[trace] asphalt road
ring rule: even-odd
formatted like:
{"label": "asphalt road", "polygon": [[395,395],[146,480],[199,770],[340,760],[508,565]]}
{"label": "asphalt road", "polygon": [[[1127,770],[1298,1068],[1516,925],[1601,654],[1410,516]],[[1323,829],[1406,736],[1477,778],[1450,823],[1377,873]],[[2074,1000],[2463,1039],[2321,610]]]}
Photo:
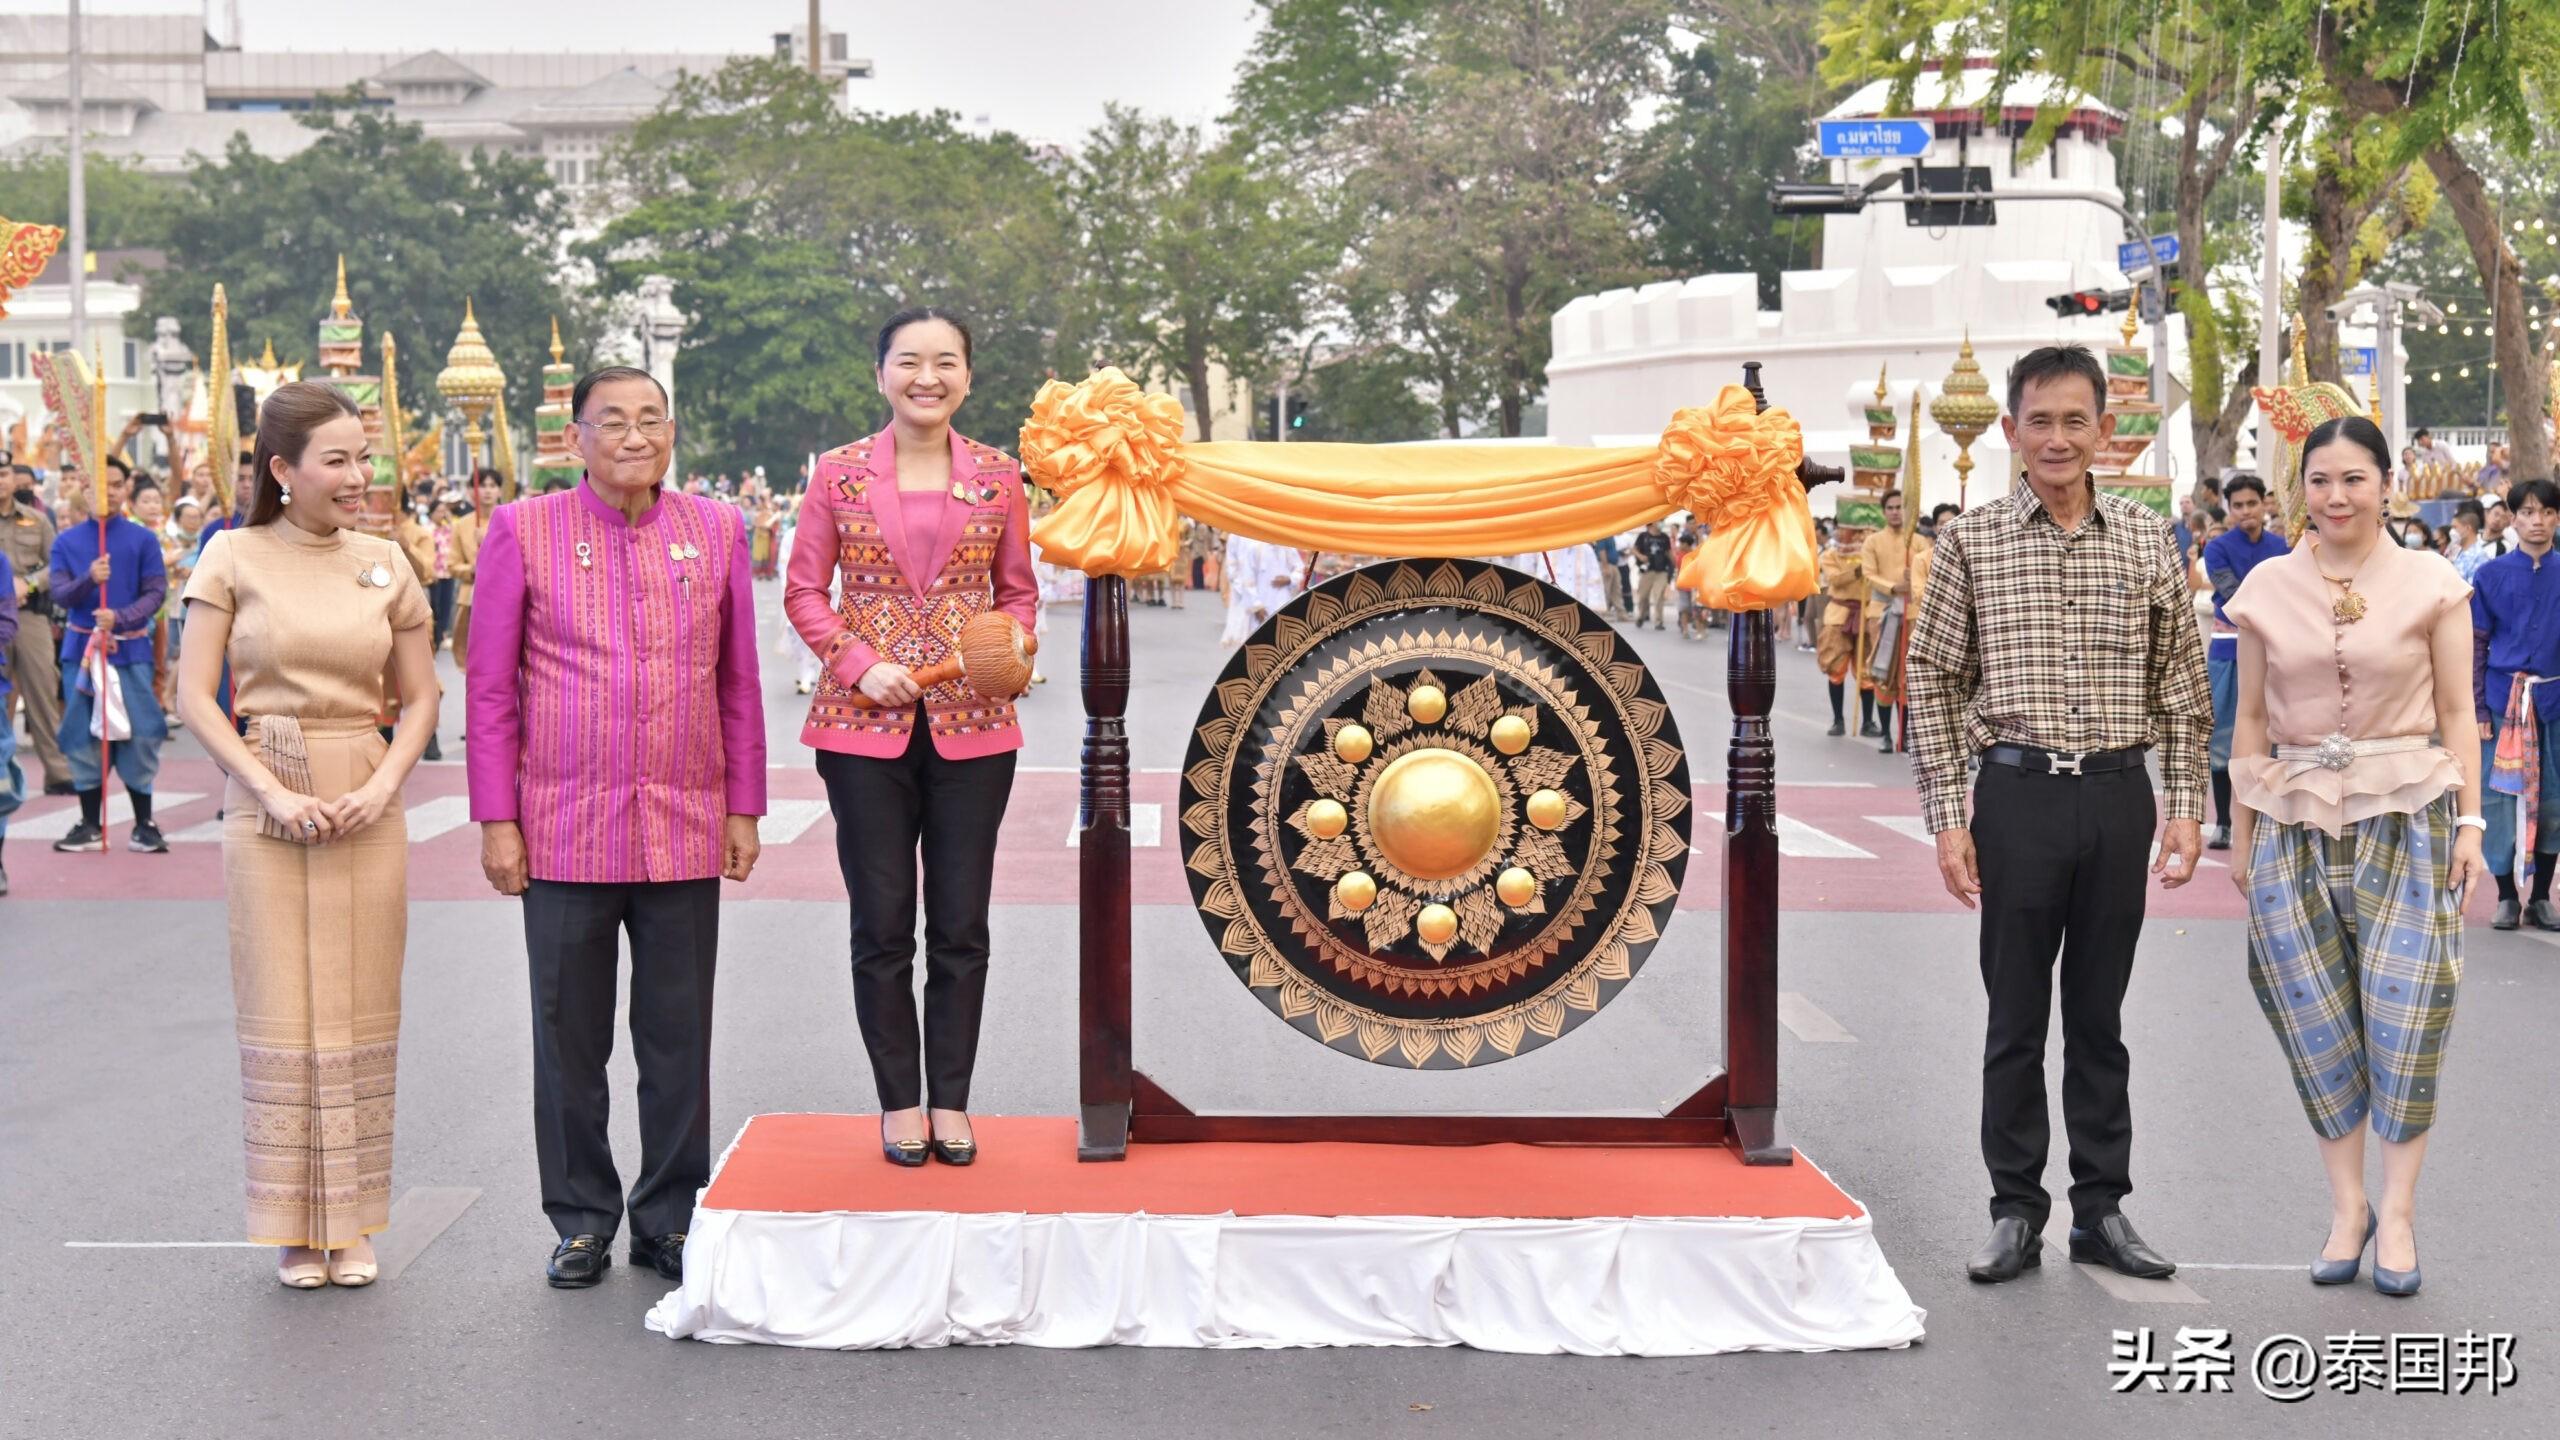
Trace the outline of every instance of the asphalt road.
{"label": "asphalt road", "polygon": [[[1900,1353],[1607,1361],[1422,1350],[1263,1352],[960,1350],[850,1355],[667,1342],[640,1324],[664,1284],[620,1264],[596,1291],[550,1291],[531,1152],[527,1002],[516,908],[484,897],[467,824],[415,846],[395,1177],[401,1220],[382,1247],[406,1268],[370,1291],[283,1292],[267,1251],[204,1244],[238,1239],[239,1101],[216,847],[193,842],[169,857],[54,857],[23,835],[60,801],[31,805],[12,826],[12,895],[0,907],[0,1295],[0,1431],[13,1436],[523,1435],[1148,1436],[1881,1434],[2268,1435],[2398,1423],[2435,1435],[2546,1435],[2559,1426],[2550,1196],[2560,1192],[2549,1036],[2560,1029],[2560,938],[2474,931],[2419,1225],[2428,1288],[2412,1302],[2307,1285],[2327,1206],[2313,1143],[2245,979],[2240,908],[2221,870],[2155,903],[2127,1007],[2136,1121],[2134,1219],[2183,1268],[2176,1286],[2140,1286],[2056,1262],[2008,1287],[1973,1288],[1960,1270],[1987,1225],[1975,1130],[1982,1010],[1971,919],[1936,890],[1903,762],[1821,733],[1828,716],[1809,656],[1782,653],[1778,733],[1785,859],[1783,1122],[1791,1139],[1874,1212],[1882,1246],[1929,1319],[1927,1341]],[[1690,1086],[1718,1052],[1714,832],[1726,731],[1721,642],[1639,637],[1673,701],[1706,812],[1683,914],[1632,988],[1565,1042],[1469,1075],[1419,1075],[1364,1065],[1288,1035],[1229,975],[1178,890],[1171,852],[1139,852],[1138,1024],[1150,1071],[1202,1107],[1577,1108],[1646,1106]],[[845,913],[832,873],[830,820],[807,818],[726,909],[715,1061],[715,1138],[762,1110],[866,1109],[869,1093],[844,977]],[[977,1091],[989,1113],[1064,1113],[1074,1090],[1072,910],[1057,903],[1078,733],[1072,609],[1063,609],[1005,835],[993,985]],[[2289,1406],[2259,1396],[2244,1363],[2264,1338],[2511,1333],[2517,1375],[2501,1395],[2316,1394]],[[1141,768],[1171,770],[1218,664],[1213,605],[1139,612],[1134,731]],[[2112,1394],[2112,1334],[2144,1326],[2167,1356],[2180,1326],[2229,1331],[2243,1366],[2231,1394]],[[786,661],[768,646],[765,679],[778,797],[815,797]],[[209,769],[180,745],[160,789],[206,796],[170,811],[173,834],[210,819]],[[451,764],[412,781],[412,810],[462,790]],[[617,1148],[634,1157],[628,1058],[617,1058]],[[2050,1187],[2069,1183],[2058,1141]]]}

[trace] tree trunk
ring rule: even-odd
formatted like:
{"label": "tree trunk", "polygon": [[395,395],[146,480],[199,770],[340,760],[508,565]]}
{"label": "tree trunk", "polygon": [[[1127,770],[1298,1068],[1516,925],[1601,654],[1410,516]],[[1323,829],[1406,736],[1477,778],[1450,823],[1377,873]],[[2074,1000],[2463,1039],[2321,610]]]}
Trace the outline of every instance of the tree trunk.
{"label": "tree trunk", "polygon": [[2505,392],[2512,474],[2531,477],[2551,474],[2551,438],[2544,423],[2548,394],[2545,375],[2531,345],[2518,258],[2508,247],[2499,226],[2495,201],[2489,196],[2479,174],[2445,141],[2426,150],[2424,157],[2462,231],[2493,307],[2493,354]]}
{"label": "tree trunk", "polygon": [[[2215,476],[2235,462],[2239,436],[2253,413],[2254,400],[2250,383],[2257,370],[2254,352],[2250,363],[2233,374],[2218,412],[2208,418],[2199,411],[2194,426],[2194,438],[2199,476]],[[2268,384],[2268,378],[2259,378],[2256,383]]]}
{"label": "tree trunk", "polygon": [[[2236,116],[2227,121],[2210,155],[2203,148],[2203,132],[2209,113],[2226,92],[2219,84],[2194,84],[2184,110],[2175,195],[2174,230],[2179,240],[2182,273],[2195,277],[2179,310],[2187,325],[2189,364],[2189,423],[2198,476],[2216,476],[2233,461],[2239,425],[2250,412],[2249,377],[2255,373],[2253,363],[2234,370],[2227,359],[2230,345],[2207,288],[2212,259],[2207,249],[2205,217],[2213,192],[2224,179],[2245,129]],[[2276,383],[2272,376],[2259,383]]]}
{"label": "tree trunk", "polygon": [[[1211,424],[1214,411],[1209,381],[1209,365],[1205,344],[1195,338],[1186,336],[1183,377],[1188,387],[1196,440],[1206,442],[1212,439]],[[1250,414],[1248,420],[1248,438],[1250,438]]]}

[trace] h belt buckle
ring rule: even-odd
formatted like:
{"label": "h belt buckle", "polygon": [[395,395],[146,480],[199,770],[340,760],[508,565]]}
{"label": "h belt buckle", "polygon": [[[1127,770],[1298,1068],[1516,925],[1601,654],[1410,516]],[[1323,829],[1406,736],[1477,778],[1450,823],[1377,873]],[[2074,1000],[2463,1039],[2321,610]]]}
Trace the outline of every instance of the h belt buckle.
{"label": "h belt buckle", "polygon": [[2056,775],[2068,774],[2076,777],[2085,775],[2081,764],[2086,757],[2086,752],[2066,756],[2061,754],[2048,752],[2049,772]]}

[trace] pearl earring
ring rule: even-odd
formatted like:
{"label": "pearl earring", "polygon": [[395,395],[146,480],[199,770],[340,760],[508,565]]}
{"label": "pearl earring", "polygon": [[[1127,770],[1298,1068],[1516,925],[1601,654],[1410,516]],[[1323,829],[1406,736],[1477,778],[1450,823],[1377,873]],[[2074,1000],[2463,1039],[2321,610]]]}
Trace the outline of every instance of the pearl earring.
{"label": "pearl earring", "polygon": [[292,492],[289,486],[279,484],[281,502],[290,504],[292,497]]}

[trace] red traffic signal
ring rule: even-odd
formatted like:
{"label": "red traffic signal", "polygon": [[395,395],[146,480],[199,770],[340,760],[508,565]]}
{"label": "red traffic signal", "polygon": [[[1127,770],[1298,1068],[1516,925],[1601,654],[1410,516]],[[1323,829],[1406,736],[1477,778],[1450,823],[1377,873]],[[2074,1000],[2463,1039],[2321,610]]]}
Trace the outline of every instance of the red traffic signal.
{"label": "red traffic signal", "polygon": [[2046,303],[2058,316],[2069,317],[2075,316],[2090,317],[2128,309],[2134,296],[2130,290],[2080,290],[2049,297]]}

